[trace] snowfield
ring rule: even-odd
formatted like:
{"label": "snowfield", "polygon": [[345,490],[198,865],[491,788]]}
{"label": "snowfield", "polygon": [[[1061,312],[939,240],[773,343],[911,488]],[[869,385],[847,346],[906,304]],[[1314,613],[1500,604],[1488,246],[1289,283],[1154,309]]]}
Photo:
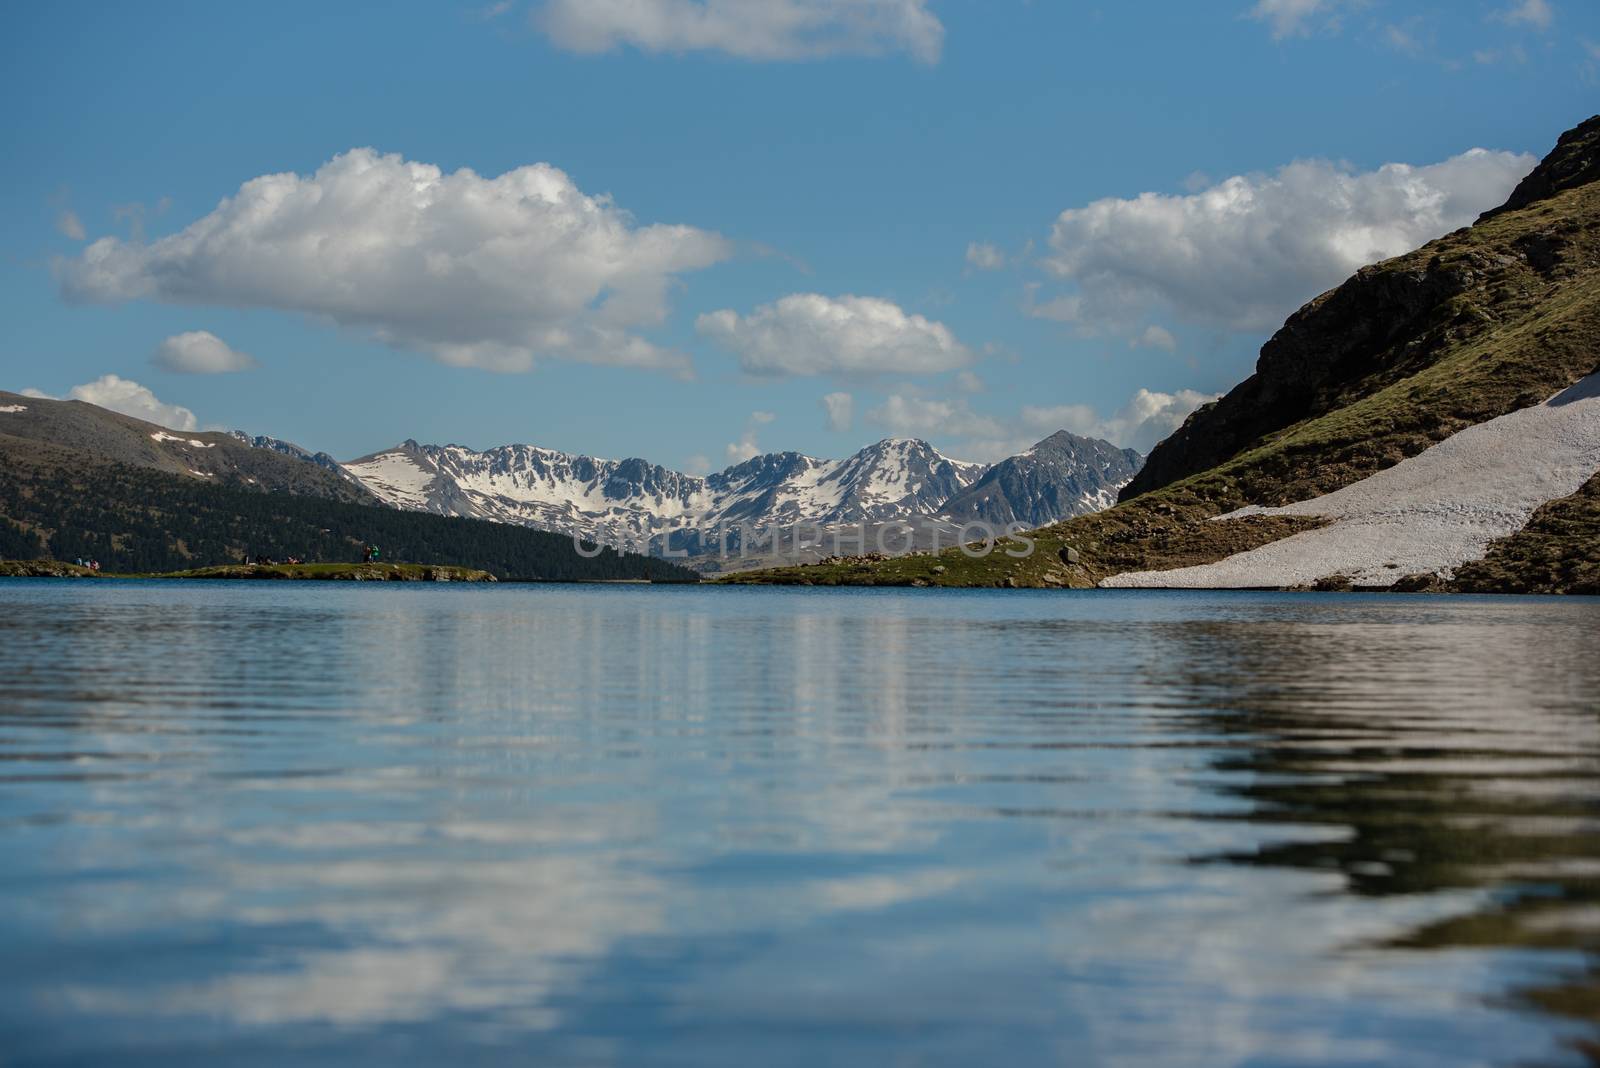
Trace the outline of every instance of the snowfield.
{"label": "snowfield", "polygon": [[1210,564],[1164,571],[1130,572],[1103,580],[1107,588],[1256,588],[1305,586],[1327,577],[1346,576],[1357,586],[1390,586],[1407,574],[1429,573],[1449,577],[1458,565],[1482,558],[1493,541],[1522,529],[1535,509],[1551,500],[1571,495],[1600,469],[1600,376],[1598,372],[1540,404],[1471,427],[1388,469],[1333,493],[1275,509],[1252,506],[1213,519],[1218,522],[1249,515],[1327,516],[1332,523]]}
{"label": "snowfield", "polygon": [[427,504],[427,490],[436,477],[435,473],[426,470],[402,453],[392,452],[375,456],[363,463],[344,465],[344,469],[383,500],[395,507],[419,509]]}
{"label": "snowfield", "polygon": [[149,435],[151,439],[157,442],[175,442],[197,448],[213,448],[215,443],[208,443],[198,439],[186,438],[180,435],[173,435],[160,430]]}

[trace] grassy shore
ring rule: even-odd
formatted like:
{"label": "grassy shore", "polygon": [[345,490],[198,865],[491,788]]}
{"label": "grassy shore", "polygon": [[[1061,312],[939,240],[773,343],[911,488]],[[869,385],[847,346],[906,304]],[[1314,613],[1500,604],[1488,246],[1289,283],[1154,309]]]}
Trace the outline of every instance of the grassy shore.
{"label": "grassy shore", "polygon": [[219,579],[265,579],[288,580],[460,582],[495,582],[495,577],[487,571],[452,566],[387,563],[338,563],[253,565],[231,564],[164,573],[109,573],[62,562],[34,560],[30,561],[0,561],[0,577]]}

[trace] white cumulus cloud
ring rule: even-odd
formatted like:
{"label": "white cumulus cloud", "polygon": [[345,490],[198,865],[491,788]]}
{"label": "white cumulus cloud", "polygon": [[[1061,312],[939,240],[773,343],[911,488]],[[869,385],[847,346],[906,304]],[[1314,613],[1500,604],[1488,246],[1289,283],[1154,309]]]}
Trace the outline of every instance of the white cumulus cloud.
{"label": "white cumulus cloud", "polygon": [[257,366],[257,362],[251,355],[234,349],[210,331],[196,330],[170,336],[160,343],[151,359],[154,364],[163,369],[180,373],[213,374],[243,371]]}
{"label": "white cumulus cloud", "polygon": [[104,238],[55,265],[63,295],[71,300],[109,302],[137,299],[278,309],[325,318],[343,326],[367,329],[387,344],[423,351],[444,363],[509,371],[527,370],[541,357],[689,372],[687,356],[658,347],[634,332],[665,320],[667,293],[678,275],[728,258],[732,245],[717,234],[682,225],[638,225],[606,196],[585,195],[563,171],[542,162],[487,179],[465,168],[447,174],[437,167],[359,147],[333,158],[311,175],[273,174],[251,179],[210,213],[178,233],[150,242]]}
{"label": "white cumulus cloud", "polygon": [[[150,389],[134,381],[112,374],[106,374],[91,382],[72,387],[67,399],[82,401],[171,429],[191,432],[198,428],[198,421],[194,413],[186,407],[161,402]],[[44,399],[61,399],[37,389],[22,390],[23,395]]]}
{"label": "white cumulus cloud", "polygon": [[854,408],[854,397],[848,392],[833,392],[822,396],[821,401],[827,415],[826,426],[831,431],[842,432],[850,430],[853,424]]}
{"label": "white cumulus cloud", "polygon": [[749,60],[772,61],[808,60],[840,55],[871,56],[902,51],[927,64],[939,61],[944,31],[941,21],[927,9],[927,0],[549,0],[534,13],[535,24],[558,46],[579,53],[599,53],[626,46],[653,53],[718,52]]}
{"label": "white cumulus cloud", "polygon": [[944,324],[906,312],[894,303],[879,298],[848,295],[835,298],[813,293],[787,295],[774,303],[758,307],[746,317],[727,309],[699,315],[696,326],[700,333],[735,353],[744,371],[765,376],[834,374],[935,373],[957,369],[971,361],[972,354]]}
{"label": "white cumulus cloud", "polygon": [[866,413],[867,421],[895,435],[929,438],[969,459],[990,462],[1020,453],[1059,430],[1109,441],[1116,446],[1148,453],[1154,445],[1177,429],[1192,411],[1217,397],[1188,389],[1170,393],[1139,389],[1121,408],[1107,417],[1090,405],[1025,406],[1014,416],[1000,418],[974,411],[965,398],[930,397],[911,392],[894,392]]}
{"label": "white cumulus cloud", "polygon": [[1393,163],[1363,174],[1327,161],[1297,161],[1270,175],[1237,176],[1189,196],[1148,193],[1129,199],[1106,199],[1062,212],[1055,222],[1044,267],[1073,289],[1029,306],[1032,314],[1074,322],[1089,329],[1117,326],[1163,308],[1189,320],[1236,330],[1260,331],[1276,327],[1291,311],[1367,264],[1406,252],[1473,220],[1478,213],[1500,203],[1536,162],[1533,156],[1474,149],[1443,162],[1421,167]]}
{"label": "white cumulus cloud", "polygon": [[1008,429],[1000,420],[973,411],[965,398],[953,399],[923,396],[913,393],[893,393],[865,414],[868,421],[896,436],[927,438],[936,436],[943,440],[993,439],[1006,436]]}

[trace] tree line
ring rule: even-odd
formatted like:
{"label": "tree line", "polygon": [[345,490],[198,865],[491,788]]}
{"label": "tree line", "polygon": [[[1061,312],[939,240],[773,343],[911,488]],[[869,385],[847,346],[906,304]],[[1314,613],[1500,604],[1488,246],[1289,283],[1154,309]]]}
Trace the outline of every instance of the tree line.
{"label": "tree line", "polygon": [[291,555],[309,562],[358,562],[366,544],[379,546],[386,561],[477,567],[504,579],[545,580],[641,579],[694,580],[694,572],[665,561],[606,549],[591,558],[577,552],[570,537],[510,525],[218,485],[132,466],[58,467],[8,463],[0,468],[0,558],[97,559],[106,571],[137,572],[171,571],[264,557],[282,560]]}

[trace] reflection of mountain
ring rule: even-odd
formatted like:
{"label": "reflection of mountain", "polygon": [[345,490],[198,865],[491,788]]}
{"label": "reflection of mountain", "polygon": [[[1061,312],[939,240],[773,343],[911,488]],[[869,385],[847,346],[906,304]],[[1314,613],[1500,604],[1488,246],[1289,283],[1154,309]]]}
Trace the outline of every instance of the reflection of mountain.
{"label": "reflection of mountain", "polygon": [[[1595,837],[1600,791],[1600,736],[1586,695],[1600,694],[1600,632],[1594,611],[1580,608],[1555,626],[1530,603],[1454,613],[1433,608],[1395,609],[1395,626],[1337,625],[1337,612],[1269,625],[1228,623],[1192,628],[1184,639],[1190,650],[1172,681],[1198,695],[1226,695],[1215,712],[1193,718],[1195,730],[1235,736],[1238,746],[1211,764],[1225,779],[1214,788],[1247,807],[1216,817],[1292,830],[1252,849],[1199,855],[1195,862],[1335,875],[1348,896],[1413,904],[1405,930],[1364,941],[1395,950],[1582,951],[1588,963],[1514,992],[1515,1002],[1597,1028],[1594,1038],[1575,1045],[1591,1063],[1600,1064],[1600,838]],[[1530,701],[1529,694],[1549,694],[1553,678],[1571,697]],[[1492,665],[1470,663],[1493,649]]]}

